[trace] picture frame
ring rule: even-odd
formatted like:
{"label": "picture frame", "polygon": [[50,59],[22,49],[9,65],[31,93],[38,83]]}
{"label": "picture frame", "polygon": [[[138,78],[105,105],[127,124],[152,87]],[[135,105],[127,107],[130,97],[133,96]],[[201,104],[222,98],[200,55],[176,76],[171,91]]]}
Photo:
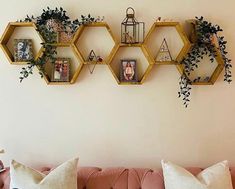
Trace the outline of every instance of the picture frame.
{"label": "picture frame", "polygon": [[120,81],[123,82],[138,82],[137,73],[137,61],[134,59],[123,59],[121,60],[120,73]]}
{"label": "picture frame", "polygon": [[70,74],[70,59],[68,58],[56,58],[55,62],[53,64],[52,72],[51,81],[58,82],[69,82]]}
{"label": "picture frame", "polygon": [[26,62],[32,60],[34,58],[33,53],[33,43],[31,39],[14,39],[14,61],[17,62]]}

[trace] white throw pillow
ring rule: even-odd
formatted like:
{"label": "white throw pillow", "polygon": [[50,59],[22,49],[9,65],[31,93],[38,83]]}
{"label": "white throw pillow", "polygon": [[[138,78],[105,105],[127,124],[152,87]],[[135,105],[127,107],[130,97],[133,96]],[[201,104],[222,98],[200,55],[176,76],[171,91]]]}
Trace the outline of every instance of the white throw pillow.
{"label": "white throw pillow", "polygon": [[11,180],[10,185],[10,189],[16,188],[19,189],[77,189],[77,168],[78,158],[67,161],[53,170],[47,175],[46,175],[26,166],[13,160],[12,161],[10,165],[10,174]]}
{"label": "white throw pillow", "polygon": [[206,169],[205,169],[196,176],[192,175],[190,172],[183,168],[170,162],[164,162],[162,159],[162,166],[164,178],[165,189],[233,189],[230,171],[229,170],[228,162],[226,161],[221,162],[214,165]]}

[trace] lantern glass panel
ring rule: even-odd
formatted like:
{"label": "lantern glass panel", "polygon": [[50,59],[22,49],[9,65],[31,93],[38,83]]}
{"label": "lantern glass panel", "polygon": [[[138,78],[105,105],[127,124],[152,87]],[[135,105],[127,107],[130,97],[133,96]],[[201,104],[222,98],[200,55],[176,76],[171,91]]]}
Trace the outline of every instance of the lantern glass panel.
{"label": "lantern glass panel", "polygon": [[138,42],[141,43],[144,41],[145,33],[145,23],[143,22],[139,22],[138,25],[139,29],[138,30]]}
{"label": "lantern glass panel", "polygon": [[137,39],[139,38],[138,35],[139,31],[137,30],[139,29],[138,24],[130,24],[124,25],[123,23],[122,28],[122,42],[125,43],[138,43],[139,40]]}

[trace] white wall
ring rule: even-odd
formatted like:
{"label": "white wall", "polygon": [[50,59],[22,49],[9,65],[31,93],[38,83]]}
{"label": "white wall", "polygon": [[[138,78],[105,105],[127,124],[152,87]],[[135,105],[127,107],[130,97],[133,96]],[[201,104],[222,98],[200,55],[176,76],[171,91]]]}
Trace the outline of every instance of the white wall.
{"label": "white wall", "polygon": [[[89,74],[87,68],[83,70],[75,85],[67,86],[49,86],[36,74],[22,83],[18,82],[20,67],[10,65],[1,50],[0,53],[0,146],[7,151],[1,157],[7,165],[11,157],[30,165],[53,164],[59,163],[74,156],[80,156],[80,165],[98,166],[159,167],[161,158],[168,159],[184,165],[205,166],[224,159],[228,159],[235,166],[235,116],[235,85],[224,83],[222,73],[214,86],[199,86],[193,88],[190,106],[186,110],[182,105],[182,101],[177,96],[179,74],[174,66],[155,67],[143,86],[118,86],[107,67],[103,66],[98,66],[93,75]],[[1,16],[0,25],[0,33],[2,34],[8,22],[22,18],[27,14],[39,15],[46,6],[54,7],[59,6],[64,7],[72,17],[77,17],[83,14],[104,15],[117,38],[119,38],[119,28],[127,7],[132,6],[136,9],[139,20],[145,21],[148,30],[157,17],[171,18],[181,21],[191,18],[197,15],[203,15],[208,19],[222,26],[227,41],[231,59],[235,59],[234,47],[235,41],[235,26],[233,22],[235,4],[234,0],[215,1],[201,0],[167,0],[163,1],[157,0],[85,0],[33,0],[1,0],[0,12]]]}

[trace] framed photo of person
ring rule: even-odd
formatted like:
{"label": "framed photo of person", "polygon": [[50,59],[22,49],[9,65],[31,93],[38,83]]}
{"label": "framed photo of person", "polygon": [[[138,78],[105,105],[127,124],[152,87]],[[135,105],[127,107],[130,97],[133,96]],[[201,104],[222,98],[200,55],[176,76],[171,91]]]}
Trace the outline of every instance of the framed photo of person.
{"label": "framed photo of person", "polygon": [[54,63],[53,65],[52,74],[51,80],[53,81],[60,82],[69,82],[70,72],[70,59],[68,58],[57,58]]}
{"label": "framed photo of person", "polygon": [[138,82],[137,74],[136,69],[137,71],[136,66],[136,60],[132,59],[124,59],[126,60],[121,60],[120,73],[120,78],[121,82]]}
{"label": "framed photo of person", "polygon": [[14,39],[14,58],[15,62],[26,62],[32,60],[34,58],[33,55],[32,40],[30,39]]}

